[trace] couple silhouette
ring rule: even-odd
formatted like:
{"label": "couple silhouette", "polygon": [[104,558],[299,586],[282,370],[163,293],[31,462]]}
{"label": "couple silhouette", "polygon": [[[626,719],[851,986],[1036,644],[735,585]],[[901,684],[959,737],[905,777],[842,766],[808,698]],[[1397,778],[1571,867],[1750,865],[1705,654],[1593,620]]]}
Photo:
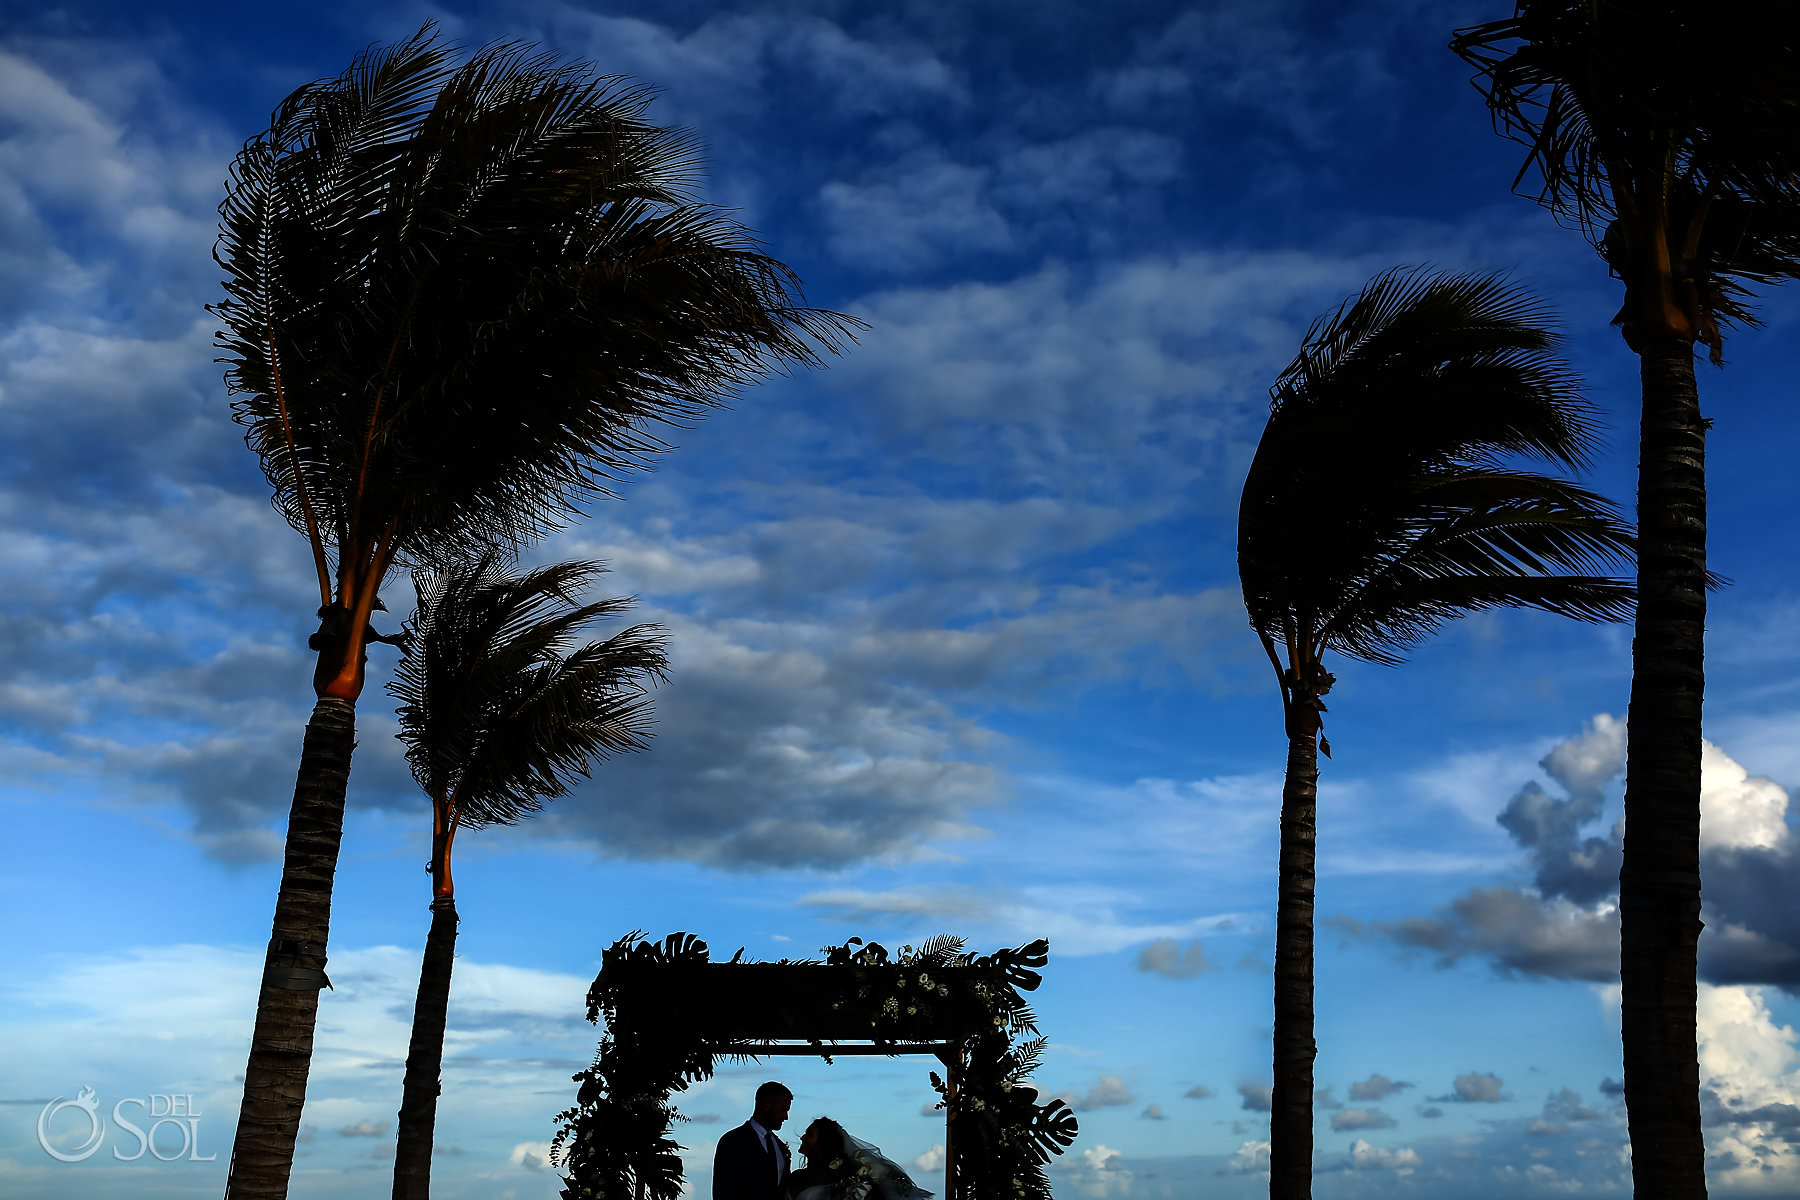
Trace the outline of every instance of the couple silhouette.
{"label": "couple silhouette", "polygon": [[848,1134],[837,1122],[825,1116],[813,1120],[799,1141],[806,1165],[794,1170],[787,1145],[775,1134],[788,1119],[793,1097],[790,1088],[771,1080],[758,1087],[752,1117],[720,1137],[716,1148],[713,1175],[713,1200],[920,1200],[933,1194],[917,1187],[906,1173],[871,1144]]}

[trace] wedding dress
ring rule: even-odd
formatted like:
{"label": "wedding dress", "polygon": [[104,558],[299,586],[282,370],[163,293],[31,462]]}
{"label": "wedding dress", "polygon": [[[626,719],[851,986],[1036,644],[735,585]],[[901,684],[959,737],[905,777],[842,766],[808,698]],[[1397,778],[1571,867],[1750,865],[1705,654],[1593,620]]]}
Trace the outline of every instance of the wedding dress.
{"label": "wedding dress", "polygon": [[[794,1200],[922,1200],[934,1194],[918,1187],[900,1166],[882,1154],[878,1146],[845,1132],[839,1145],[820,1144],[820,1155],[808,1162],[824,1165],[833,1171],[845,1171],[844,1177],[832,1183],[810,1186],[798,1193]],[[830,1138],[837,1140],[836,1133],[827,1133]]]}

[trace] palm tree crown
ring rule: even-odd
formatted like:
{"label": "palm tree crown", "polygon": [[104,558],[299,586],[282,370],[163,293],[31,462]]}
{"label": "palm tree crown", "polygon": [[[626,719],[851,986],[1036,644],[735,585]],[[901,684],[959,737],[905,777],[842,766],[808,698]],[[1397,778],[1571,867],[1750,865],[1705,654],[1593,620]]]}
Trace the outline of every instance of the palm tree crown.
{"label": "palm tree crown", "polygon": [[[692,137],[647,122],[648,90],[516,44],[486,46],[459,67],[428,26],[402,44],[362,54],[340,77],[296,90],[235,159],[215,256],[227,273],[220,339],[236,413],[273,489],[276,508],[311,541],[326,620],[322,690],[352,698],[361,685],[357,640],[390,563],[468,557],[484,546],[509,549],[543,534],[667,446],[650,427],[692,419],[750,380],[841,346],[858,322],[798,306],[798,280],[741,226],[690,197],[699,161]],[[336,550],[335,587],[326,558]]]}
{"label": "palm tree crown", "polygon": [[1518,0],[1513,17],[1458,30],[1450,48],[1475,68],[1497,131],[1527,148],[1514,187],[1536,173],[1539,203],[1584,231],[1626,286],[1626,301],[1615,320],[1633,346],[1669,332],[1707,345],[1714,362],[1721,362],[1722,330],[1733,324],[1757,325],[1747,286],[1800,276],[1800,7],[1785,0],[1744,0],[1706,8],[1675,0]]}
{"label": "palm tree crown", "polygon": [[667,679],[666,640],[657,624],[637,624],[602,642],[574,645],[584,627],[629,609],[630,597],[578,604],[575,593],[604,568],[592,562],[561,563],[515,577],[487,558],[443,571],[415,573],[418,606],[408,631],[408,646],[387,689],[398,701],[399,732],[414,778],[458,829],[515,823],[587,776],[589,763],[648,745],[650,708],[642,687],[650,679]]}
{"label": "palm tree crown", "polygon": [[1303,349],[1272,387],[1271,414],[1244,485],[1239,528],[1239,570],[1250,620],[1267,647],[1314,660],[1325,650],[1390,664],[1447,620],[1466,612],[1501,606],[1539,608],[1587,620],[1618,620],[1630,613],[1631,588],[1604,573],[1628,558],[1632,538],[1609,501],[1574,484],[1507,466],[1509,457],[1531,457],[1573,468],[1587,464],[1595,448],[1594,414],[1580,402],[1577,382],[1555,356],[1555,337],[1540,327],[1543,312],[1528,296],[1491,276],[1448,276],[1390,270],[1308,332]]}

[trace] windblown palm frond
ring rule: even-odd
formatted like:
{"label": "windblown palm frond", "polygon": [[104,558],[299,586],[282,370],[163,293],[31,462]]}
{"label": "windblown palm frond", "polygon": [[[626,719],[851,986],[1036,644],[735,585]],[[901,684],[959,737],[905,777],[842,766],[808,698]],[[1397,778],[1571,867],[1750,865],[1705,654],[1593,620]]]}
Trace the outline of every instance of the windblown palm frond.
{"label": "windblown palm frond", "polygon": [[575,591],[604,569],[594,563],[563,563],[515,577],[486,559],[438,573],[415,573],[419,601],[404,656],[388,689],[399,701],[400,733],[414,777],[435,802],[450,806],[457,827],[515,823],[587,776],[589,763],[646,746],[650,731],[644,684],[667,676],[666,640],[659,625],[637,624],[602,642],[574,645],[586,626],[629,609],[629,598],[578,604]]}
{"label": "windblown palm frond", "polygon": [[483,47],[459,67],[429,27],[397,47],[366,52],[340,77],[302,87],[273,114],[269,130],[246,144],[233,166],[214,256],[227,273],[219,339],[236,417],[259,456],[279,511],[312,542],[323,602],[356,614],[394,561],[433,564],[516,547],[551,530],[667,448],[655,427],[682,425],[727,400],[739,386],[842,348],[861,322],[802,305],[798,279],[723,211],[692,199],[700,161],[693,137],[649,122],[650,90],[514,43]]}
{"label": "windblown palm frond", "polygon": [[[1720,329],[1732,323],[1754,325],[1744,284],[1800,277],[1800,119],[1800,7],[1789,0],[1750,0],[1705,8],[1678,0],[1518,0],[1513,17],[1458,30],[1450,48],[1478,71],[1474,84],[1485,94],[1496,131],[1527,149],[1513,186],[1536,175],[1535,198],[1559,219],[1582,229],[1627,286],[1627,302],[1616,321],[1635,337],[1634,324],[1652,326],[1659,300],[1688,312],[1687,335],[1707,345],[1715,364],[1722,360]],[[1667,298],[1655,296],[1661,282],[1673,290]]]}
{"label": "windblown palm frond", "polygon": [[1420,271],[1390,271],[1308,333],[1304,349],[1273,386],[1271,415],[1246,480],[1240,513],[1239,567],[1251,623],[1273,645],[1392,662],[1444,622],[1464,612],[1496,606],[1536,607],[1587,620],[1617,620],[1629,615],[1631,588],[1609,572],[1630,562],[1631,534],[1609,501],[1564,481],[1504,467],[1506,458],[1525,455],[1576,467],[1592,458],[1595,424],[1531,297],[1491,276],[1442,276]]}

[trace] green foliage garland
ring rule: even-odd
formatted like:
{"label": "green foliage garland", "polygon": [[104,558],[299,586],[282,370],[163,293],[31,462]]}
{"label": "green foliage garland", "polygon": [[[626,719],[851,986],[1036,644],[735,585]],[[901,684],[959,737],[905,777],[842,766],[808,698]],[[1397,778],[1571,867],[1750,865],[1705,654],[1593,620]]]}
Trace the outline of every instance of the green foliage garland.
{"label": "green foliage garland", "polygon": [[808,987],[784,990],[772,1005],[763,993],[724,997],[693,985],[697,968],[710,965],[707,945],[689,933],[672,933],[660,943],[644,941],[637,930],[608,947],[588,996],[587,1017],[606,1026],[593,1066],[572,1078],[580,1085],[575,1105],[561,1113],[551,1155],[566,1172],[562,1200],[678,1200],[684,1177],[672,1123],[683,1119],[669,1097],[712,1075],[716,1055],[748,1059],[772,1022],[788,1036],[806,1037],[829,1062],[832,1040],[865,1040],[892,1050],[922,1042],[947,1043],[956,1066],[954,1083],[931,1073],[950,1123],[957,1200],[1050,1200],[1044,1165],[1076,1138],[1076,1120],[1059,1099],[1039,1105],[1036,1091],[1021,1082],[1037,1064],[1043,1046],[1034,1015],[1018,993],[1038,987],[1049,947],[1045,940],[979,957],[963,952],[963,941],[943,935],[891,957],[883,946],[856,938],[825,949],[825,960],[743,964],[741,948],[731,961],[768,977],[770,968],[791,967],[804,972]]}

